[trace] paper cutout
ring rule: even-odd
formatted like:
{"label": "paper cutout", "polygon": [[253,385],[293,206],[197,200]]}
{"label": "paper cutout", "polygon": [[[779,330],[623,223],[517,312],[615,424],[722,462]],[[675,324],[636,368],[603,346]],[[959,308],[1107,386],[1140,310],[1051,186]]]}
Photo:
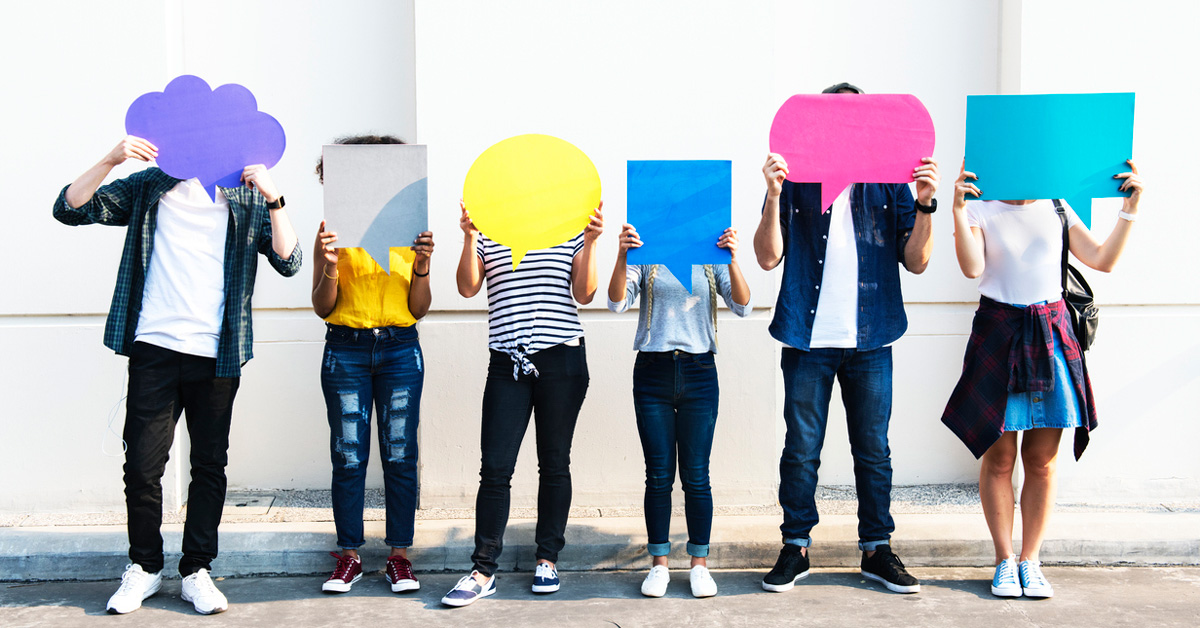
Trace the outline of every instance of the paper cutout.
{"label": "paper cutout", "polygon": [[229,83],[212,90],[204,80],[192,75],[182,75],[172,80],[162,92],[151,92],[138,97],[126,111],[126,133],[148,140],[158,148],[157,164],[166,174],[179,179],[197,178],[214,201],[216,186],[235,188],[241,185],[241,174],[247,165],[262,164],[268,168],[277,164],[286,147],[286,138],[281,124],[269,114],[258,111],[256,99],[246,87]]}
{"label": "paper cutout", "polygon": [[1095,93],[1034,95],[967,96],[965,168],[980,177],[976,183],[986,200],[1065,199],[1087,226],[1091,225],[1091,199],[1129,196],[1117,190],[1123,181],[1112,176],[1130,171],[1125,161],[1132,158],[1135,93]]}
{"label": "paper cutout", "polygon": [[566,141],[548,135],[528,134],[505,139],[484,151],[471,166],[464,183],[463,198],[475,227],[494,241],[511,248],[514,271],[527,251],[547,248],[563,243],[581,232],[589,223],[589,217],[600,202],[601,188],[599,176],[591,160],[580,150]]}
{"label": "paper cutout", "polygon": [[361,247],[382,267],[391,271],[389,249],[393,247],[411,247],[415,238],[428,228],[427,150],[425,145],[327,145],[323,147],[324,196],[326,228],[338,234],[337,247]]}
{"label": "paper cutout", "polygon": [[627,222],[635,227],[643,243],[641,247],[629,249],[627,259],[629,264],[662,264],[692,293],[694,287],[692,266],[699,264],[730,264],[730,252],[715,245],[731,222],[732,169],[730,161],[627,161]]}
{"label": "paper cutout", "polygon": [[770,132],[770,151],[781,155],[789,165],[788,181],[821,183],[821,212],[827,211],[840,193],[851,183],[907,183],[913,180],[913,170],[921,165],[921,158],[932,156],[935,143],[934,127],[928,111],[916,96],[904,94],[804,94],[790,97],[775,115]]}

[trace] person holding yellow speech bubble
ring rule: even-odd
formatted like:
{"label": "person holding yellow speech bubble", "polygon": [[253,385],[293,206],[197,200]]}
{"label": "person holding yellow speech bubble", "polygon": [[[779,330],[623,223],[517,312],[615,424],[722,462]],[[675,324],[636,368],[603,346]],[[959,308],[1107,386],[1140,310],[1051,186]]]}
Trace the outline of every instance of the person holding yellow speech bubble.
{"label": "person holding yellow speech bubble", "polygon": [[[487,279],[490,360],[482,407],[480,487],[477,494],[474,569],[441,599],[446,606],[462,607],[495,593],[497,560],[501,554],[510,505],[510,483],[522,441],[532,413],[536,430],[539,473],[538,518],[535,535],[537,564],[532,589],[535,594],[557,592],[560,584],[555,564],[565,543],[564,535],[571,501],[570,450],[577,418],[589,383],[583,334],[575,303],[590,304],[598,287],[595,247],[603,228],[602,202],[597,198],[596,206],[568,240],[534,249],[520,249],[533,240],[500,242],[480,233],[466,202],[461,202],[461,224],[465,237],[457,273],[458,293],[469,298],[476,295]],[[532,232],[563,217],[546,214],[527,228]],[[522,176],[516,173],[513,186],[520,187]],[[569,180],[557,188],[570,191]]]}

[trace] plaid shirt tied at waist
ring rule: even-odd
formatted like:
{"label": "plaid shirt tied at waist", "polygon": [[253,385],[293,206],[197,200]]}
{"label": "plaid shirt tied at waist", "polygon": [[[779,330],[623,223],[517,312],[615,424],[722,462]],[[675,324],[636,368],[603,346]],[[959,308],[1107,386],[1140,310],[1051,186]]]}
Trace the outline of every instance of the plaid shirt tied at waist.
{"label": "plaid shirt tied at waist", "polygon": [[1063,301],[1019,307],[981,297],[966,350],[962,375],[951,396],[941,420],[964,442],[977,459],[981,457],[1002,435],[1009,393],[1049,391],[1065,383],[1053,381],[1054,330],[1058,330],[1071,381],[1085,424],[1075,431],[1074,453],[1077,460],[1088,444],[1090,430],[1097,428],[1094,399],[1082,352],[1070,327],[1070,317]]}

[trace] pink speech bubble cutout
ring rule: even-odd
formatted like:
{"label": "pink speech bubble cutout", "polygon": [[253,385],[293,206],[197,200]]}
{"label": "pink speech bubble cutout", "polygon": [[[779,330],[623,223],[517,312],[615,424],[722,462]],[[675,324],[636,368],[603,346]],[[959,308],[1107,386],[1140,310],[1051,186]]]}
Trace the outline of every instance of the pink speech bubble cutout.
{"label": "pink speech bubble cutout", "polygon": [[790,182],[820,182],[822,212],[828,211],[834,199],[849,185],[856,182],[877,183],[907,183],[913,180],[913,169],[921,165],[921,158],[933,155],[935,134],[931,116],[918,98],[907,94],[804,94],[790,97],[775,114],[770,133],[770,150],[781,155],[787,162]]}

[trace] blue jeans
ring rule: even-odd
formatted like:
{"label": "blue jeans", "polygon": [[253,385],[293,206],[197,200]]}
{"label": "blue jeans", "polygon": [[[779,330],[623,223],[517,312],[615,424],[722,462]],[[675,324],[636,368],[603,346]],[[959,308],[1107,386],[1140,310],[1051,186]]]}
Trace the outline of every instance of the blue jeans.
{"label": "blue jeans", "polygon": [[633,395],[638,428],[646,463],[646,483],[644,509],[648,538],[648,552],[653,556],[666,556],[670,549],[669,532],[671,513],[671,498],[677,460],[685,502],[685,512],[689,538],[686,550],[691,557],[708,556],[713,510],[709,471],[709,464],[718,408],[718,382],[713,353],[693,354],[680,351],[667,352],[639,352],[635,361]]}
{"label": "blue jeans", "polygon": [[784,521],[781,527],[784,542],[807,547],[811,542],[810,532],[819,520],[815,499],[821,450],[823,445],[834,378],[839,382],[846,413],[857,492],[860,548],[867,551],[888,543],[895,526],[890,511],[892,472],[887,434],[890,418],[892,394],[892,358],[890,346],[867,351],[822,348],[803,351],[792,348],[783,348],[781,363],[784,378],[786,438],[780,465],[781,479],[779,497],[784,513]]}
{"label": "blue jeans", "polygon": [[412,546],[417,498],[417,432],[423,380],[423,358],[415,326],[360,329],[328,324],[321,378],[330,429],[330,445],[332,464],[332,500],[338,547],[355,550],[365,543],[363,525],[364,491],[370,448],[370,420],[372,403],[376,409],[385,491],[386,525],[385,543],[394,549]]}

